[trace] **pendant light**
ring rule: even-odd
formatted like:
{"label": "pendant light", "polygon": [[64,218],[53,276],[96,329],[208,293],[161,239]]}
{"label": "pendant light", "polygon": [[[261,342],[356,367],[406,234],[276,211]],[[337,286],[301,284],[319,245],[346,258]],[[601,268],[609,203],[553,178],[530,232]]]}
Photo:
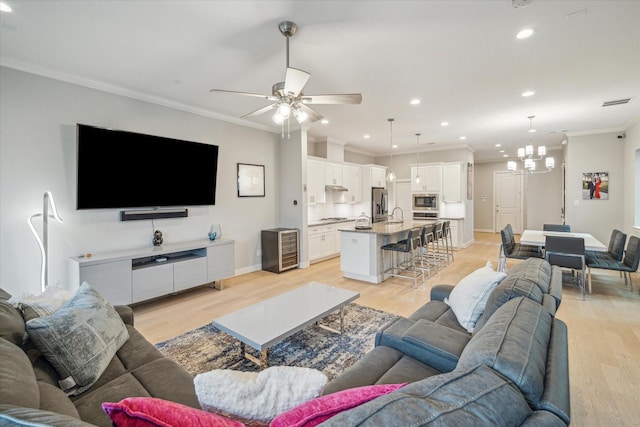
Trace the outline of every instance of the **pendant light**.
{"label": "pendant light", "polygon": [[393,165],[392,142],[392,126],[394,119],[389,117],[388,121],[390,125],[390,159],[389,172],[386,177],[386,181],[388,182],[392,182],[396,180],[396,176],[393,171],[392,169]]}
{"label": "pendant light", "polygon": [[421,134],[420,133],[416,133],[417,138],[417,142],[416,159],[417,157],[416,164],[416,172],[415,183],[419,185],[421,181],[421,179],[419,173],[419,161],[420,163],[419,156],[419,139]]}

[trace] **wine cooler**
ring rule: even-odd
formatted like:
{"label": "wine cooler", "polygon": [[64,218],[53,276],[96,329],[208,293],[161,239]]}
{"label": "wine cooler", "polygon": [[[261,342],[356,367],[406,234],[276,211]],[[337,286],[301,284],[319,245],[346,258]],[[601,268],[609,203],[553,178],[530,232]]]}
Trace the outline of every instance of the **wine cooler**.
{"label": "wine cooler", "polygon": [[276,229],[262,230],[261,235],[262,257],[262,270],[279,273],[299,266],[299,238],[298,229],[284,228],[274,228]]}

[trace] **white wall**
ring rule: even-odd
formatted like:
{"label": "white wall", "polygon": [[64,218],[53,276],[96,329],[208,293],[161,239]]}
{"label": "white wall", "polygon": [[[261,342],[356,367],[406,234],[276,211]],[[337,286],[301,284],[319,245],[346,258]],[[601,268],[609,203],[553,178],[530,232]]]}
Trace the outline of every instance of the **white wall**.
{"label": "white wall", "polygon": [[[261,259],[255,255],[260,243],[260,230],[279,226],[279,206],[280,136],[177,110],[5,68],[0,68],[0,107],[2,120],[0,127],[0,286],[11,292],[39,292],[40,254],[36,243],[27,226],[27,219],[31,214],[42,211],[42,196],[46,190],[52,191],[64,223],[50,225],[50,247],[49,282],[67,284],[66,258],[82,254],[150,246],[153,228],[162,230],[167,243],[205,238],[211,224],[221,223],[224,238],[235,239],[236,274],[260,269]],[[189,207],[189,218],[120,222],[118,210],[75,211],[76,122],[213,144],[220,146],[216,205],[208,207]],[[266,165],[266,198],[237,198],[237,162]],[[154,159],[151,155],[149,160],[159,163],[158,175],[139,185],[142,192],[145,185],[171,185],[163,180],[162,168],[171,168],[171,159]]]}
{"label": "white wall", "polygon": [[[618,133],[604,133],[602,134],[570,137],[566,150],[566,223],[571,225],[572,231],[589,233],[607,245],[613,228],[624,229],[625,196],[628,192],[625,177],[625,140],[617,138]],[[608,200],[582,200],[582,174],[586,172],[609,172],[609,189]]]}
{"label": "white wall", "polygon": [[635,227],[640,226],[640,120],[637,120],[626,132],[626,137],[622,140],[624,147],[624,179],[625,183],[624,194],[624,219],[623,217],[624,231],[629,235],[633,234],[640,235],[640,229]]}

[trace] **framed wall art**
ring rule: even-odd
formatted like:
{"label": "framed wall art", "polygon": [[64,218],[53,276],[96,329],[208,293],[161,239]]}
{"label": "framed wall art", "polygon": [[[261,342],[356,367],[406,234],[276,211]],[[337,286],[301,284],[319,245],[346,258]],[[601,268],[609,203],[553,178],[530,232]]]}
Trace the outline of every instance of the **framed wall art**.
{"label": "framed wall art", "polygon": [[238,162],[237,166],[238,182],[237,180],[238,197],[265,197],[265,169],[264,165],[244,164]]}
{"label": "framed wall art", "polygon": [[609,200],[609,176],[608,172],[588,172],[582,174],[582,200]]}
{"label": "framed wall art", "polygon": [[473,171],[474,167],[473,163],[468,162],[470,163],[467,163],[467,199],[472,201],[473,197],[473,182],[474,176]]}

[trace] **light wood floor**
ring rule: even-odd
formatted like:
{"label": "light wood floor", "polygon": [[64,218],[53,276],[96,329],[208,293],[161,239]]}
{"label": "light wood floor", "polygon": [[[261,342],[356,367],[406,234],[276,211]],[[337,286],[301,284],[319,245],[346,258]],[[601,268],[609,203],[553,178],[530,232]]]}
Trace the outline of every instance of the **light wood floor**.
{"label": "light wood floor", "polygon": [[[573,426],[640,426],[640,296],[636,282],[632,292],[618,275],[611,272],[595,271],[593,277],[593,292],[584,302],[574,285],[564,285],[563,300],[557,315],[568,324],[572,422]],[[390,279],[378,285],[347,279],[341,276],[339,257],[314,264],[309,268],[293,270],[280,274],[259,271],[225,280],[221,291],[203,287],[143,304],[134,307],[136,328],[150,341],[156,343],[206,324],[216,317],[312,281],[317,281],[357,291],[361,294],[356,303],[404,316],[408,315],[429,300],[430,289],[435,283],[455,284],[466,275],[490,261],[496,266],[500,239],[499,234],[475,233],[475,243],[469,247],[455,252],[455,262],[425,282],[424,286],[414,289],[409,281],[396,278]],[[509,260],[508,266],[518,262]]]}

